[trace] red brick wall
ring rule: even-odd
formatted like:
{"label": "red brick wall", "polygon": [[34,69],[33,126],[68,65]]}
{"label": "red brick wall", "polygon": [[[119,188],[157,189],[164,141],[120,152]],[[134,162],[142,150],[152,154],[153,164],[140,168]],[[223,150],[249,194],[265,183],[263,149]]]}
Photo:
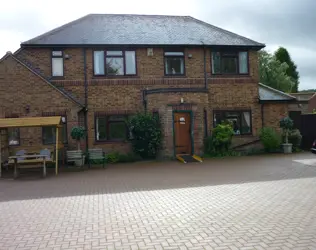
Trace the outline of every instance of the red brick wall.
{"label": "red brick wall", "polygon": [[[131,146],[127,143],[107,143],[99,144],[95,142],[94,129],[94,113],[102,111],[108,113],[114,112],[129,113],[135,113],[143,110],[142,91],[146,89],[185,87],[204,87],[204,52],[202,48],[185,48],[185,61],[186,77],[176,78],[164,76],[164,60],[162,48],[153,48],[154,56],[147,56],[147,48],[137,48],[136,52],[137,64],[137,76],[130,78],[119,78],[115,79],[104,77],[93,77],[93,49],[87,49],[88,107],[89,147],[102,147],[108,151],[110,150],[129,151]],[[168,141],[164,142],[164,152],[168,155],[172,155],[173,149],[169,140],[173,140],[170,122],[172,107],[167,104],[180,102],[180,98],[184,97],[185,101],[192,104],[195,122],[201,132],[195,131],[195,141],[197,150],[201,149],[204,122],[202,118],[203,108],[207,108],[208,124],[208,132],[213,127],[213,109],[252,109],[252,116],[253,132],[255,137],[261,125],[261,114],[258,102],[258,61],[257,52],[253,51],[249,52],[249,68],[250,76],[236,76],[224,77],[211,75],[211,51],[206,49],[206,66],[208,77],[209,94],[197,93],[184,93],[156,94],[148,95],[148,109],[157,109],[163,113],[162,118]],[[58,79],[51,81],[57,86],[61,86],[70,91],[83,102],[84,98],[83,49],[79,48],[68,48],[63,52],[71,57],[64,60],[65,74],[64,79]],[[42,72],[49,77],[51,76],[50,61],[50,49],[41,49],[36,52],[34,49],[25,49],[18,55],[37,65],[43,67]],[[192,58],[188,58],[188,54],[192,54]],[[164,112],[168,113],[167,117]]]}
{"label": "red brick wall", "polygon": [[[77,125],[78,121],[77,113],[79,110],[78,105],[68,99],[56,90],[11,57],[10,56],[0,63],[0,103],[1,101],[0,115],[1,119],[14,114],[20,117],[42,116],[43,112],[64,113],[67,115],[67,129],[69,134],[72,126]],[[42,148],[42,128],[20,128],[20,147],[13,147],[14,149],[32,147]],[[71,148],[76,145],[73,140],[68,136],[69,147]],[[29,111],[26,110],[28,106]]]}
{"label": "red brick wall", "polygon": [[278,104],[274,103],[276,104],[264,104],[264,127],[271,127],[277,130],[277,131],[281,131],[279,124],[280,120],[285,117],[288,116],[288,106],[286,103],[282,103]]}

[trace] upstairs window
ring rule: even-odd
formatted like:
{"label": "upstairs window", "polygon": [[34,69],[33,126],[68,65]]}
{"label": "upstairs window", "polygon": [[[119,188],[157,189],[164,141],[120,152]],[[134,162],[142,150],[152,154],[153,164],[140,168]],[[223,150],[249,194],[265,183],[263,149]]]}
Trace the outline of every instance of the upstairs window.
{"label": "upstairs window", "polygon": [[63,55],[63,51],[52,51],[52,76],[59,77],[64,75]]}
{"label": "upstairs window", "polygon": [[212,52],[212,74],[248,74],[249,69],[248,68],[248,52],[244,51],[240,52],[236,52],[232,51],[233,52]]}
{"label": "upstairs window", "polygon": [[165,71],[165,75],[184,75],[184,52],[183,52],[167,51],[169,52],[164,52],[164,61]]}
{"label": "upstairs window", "polygon": [[108,51],[99,50],[94,52],[94,75],[99,76],[106,75],[113,76],[136,75],[136,55],[135,51],[125,50],[127,51],[112,51],[108,50]]}

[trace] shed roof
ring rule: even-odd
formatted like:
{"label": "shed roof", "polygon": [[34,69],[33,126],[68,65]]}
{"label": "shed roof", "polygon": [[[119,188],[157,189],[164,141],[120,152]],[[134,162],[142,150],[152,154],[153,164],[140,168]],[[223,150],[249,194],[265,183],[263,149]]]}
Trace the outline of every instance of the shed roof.
{"label": "shed roof", "polygon": [[21,127],[34,127],[53,126],[57,126],[61,124],[61,116],[54,116],[52,117],[36,117],[16,118],[6,118],[0,119],[0,128],[4,128]]}
{"label": "shed roof", "polygon": [[296,97],[293,96],[278,90],[261,83],[259,83],[259,97],[260,101],[292,101],[296,100]]}

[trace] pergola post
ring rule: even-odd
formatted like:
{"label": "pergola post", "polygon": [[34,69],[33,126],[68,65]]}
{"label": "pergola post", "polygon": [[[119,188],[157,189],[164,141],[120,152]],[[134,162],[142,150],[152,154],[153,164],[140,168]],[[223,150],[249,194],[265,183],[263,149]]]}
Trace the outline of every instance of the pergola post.
{"label": "pergola post", "polygon": [[59,138],[59,129],[57,125],[56,128],[56,148],[55,152],[56,150],[55,162],[56,160],[55,165],[55,174],[58,175],[58,154]]}

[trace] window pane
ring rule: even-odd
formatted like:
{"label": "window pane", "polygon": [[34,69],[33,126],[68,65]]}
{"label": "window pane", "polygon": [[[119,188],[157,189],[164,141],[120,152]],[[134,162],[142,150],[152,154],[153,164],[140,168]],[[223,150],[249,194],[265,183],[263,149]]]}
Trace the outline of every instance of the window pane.
{"label": "window pane", "polygon": [[8,128],[8,137],[9,145],[19,145],[20,143],[19,132],[19,128]]}
{"label": "window pane", "polygon": [[240,113],[238,112],[226,112],[225,116],[226,120],[230,122],[232,125],[234,132],[235,135],[237,135],[241,133],[240,128],[241,130],[240,125]]}
{"label": "window pane", "polygon": [[111,121],[125,121],[126,117],[125,119],[125,116],[119,115],[112,115],[108,117],[108,120]]}
{"label": "window pane", "polygon": [[248,72],[248,52],[239,52],[239,73],[242,74],[247,74]]}
{"label": "window pane", "polygon": [[237,58],[235,57],[222,57],[222,68],[223,72],[221,73],[236,74],[237,72]]}
{"label": "window pane", "polygon": [[213,127],[215,127],[219,124],[221,124],[222,120],[222,113],[218,112],[219,113],[214,113],[214,118]]}
{"label": "window pane", "polygon": [[212,52],[212,72],[213,74],[217,74],[221,73],[221,57],[219,52]]}
{"label": "window pane", "polygon": [[124,71],[123,58],[106,58],[106,60],[107,74],[112,75],[123,75],[124,73]]}
{"label": "window pane", "polygon": [[165,60],[165,71],[167,75],[185,74],[184,73],[184,58],[178,57],[166,57]]}
{"label": "window pane", "polygon": [[56,128],[54,127],[44,127],[42,128],[43,138],[43,144],[54,144],[56,141]]}
{"label": "window pane", "polygon": [[241,134],[247,134],[251,133],[251,117],[250,112],[242,112],[241,117]]}
{"label": "window pane", "polygon": [[126,123],[124,122],[109,122],[109,140],[122,140],[126,139],[127,133],[126,129],[127,131]]}
{"label": "window pane", "polygon": [[63,76],[63,58],[52,58],[52,75],[55,76]]}
{"label": "window pane", "polygon": [[94,74],[97,75],[104,75],[105,71],[104,62],[104,51],[94,51]]}
{"label": "window pane", "polygon": [[130,75],[136,74],[136,62],[135,51],[126,51],[125,54],[126,71],[126,74],[132,74]]}
{"label": "window pane", "polygon": [[165,52],[165,55],[168,56],[184,56],[184,53],[182,52]]}
{"label": "window pane", "polygon": [[106,137],[106,118],[104,117],[98,117],[96,120],[96,138],[97,142],[99,140],[104,140],[108,139]]}
{"label": "window pane", "polygon": [[52,51],[52,56],[62,56],[62,51]]}
{"label": "window pane", "polygon": [[108,51],[106,52],[107,56],[122,56],[123,54],[123,52],[121,51]]}

